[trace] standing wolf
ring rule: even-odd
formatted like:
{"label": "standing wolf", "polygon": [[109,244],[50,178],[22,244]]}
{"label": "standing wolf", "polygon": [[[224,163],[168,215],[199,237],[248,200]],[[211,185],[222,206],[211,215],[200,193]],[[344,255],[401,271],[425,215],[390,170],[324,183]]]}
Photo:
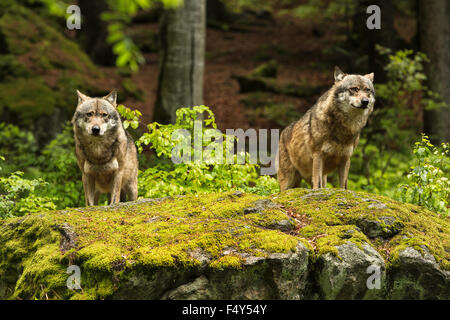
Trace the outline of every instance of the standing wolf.
{"label": "standing wolf", "polygon": [[374,74],[361,75],[345,74],[336,66],[334,76],[335,82],[331,89],[322,95],[314,106],[306,112],[302,118],[288,126],[281,133],[278,156],[278,178],[280,189],[284,190],[298,186],[302,178],[313,185],[313,189],[326,187],[327,181],[327,175],[337,168],[339,171],[340,187],[347,189],[347,182],[350,165],[350,158],[359,141],[360,130],[366,125],[367,120],[373,109],[375,101],[375,93],[373,84]]}
{"label": "standing wolf", "polygon": [[116,99],[117,95],[115,91],[102,98],[90,98],[77,90],[78,98],[78,105],[72,120],[75,139],[77,161],[82,173],[82,178],[85,194],[86,206],[97,205],[101,193],[109,193],[111,204],[126,201],[126,195],[129,202],[137,199],[137,179],[138,165],[136,147],[131,137],[124,129],[118,112],[116,108]]}

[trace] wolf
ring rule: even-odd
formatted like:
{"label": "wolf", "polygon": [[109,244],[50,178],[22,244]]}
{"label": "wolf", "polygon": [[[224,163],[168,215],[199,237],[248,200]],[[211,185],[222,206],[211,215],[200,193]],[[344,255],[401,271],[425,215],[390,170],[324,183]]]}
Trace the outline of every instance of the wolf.
{"label": "wolf", "polygon": [[284,129],[281,133],[277,159],[277,176],[281,191],[299,186],[302,179],[312,185],[313,189],[324,188],[327,184],[327,175],[338,168],[340,188],[347,189],[348,174],[350,166],[350,158],[359,141],[360,131],[366,124],[369,117],[373,110],[375,101],[374,74],[359,75],[355,74],[346,74],[339,68],[335,66],[334,77],[334,85],[318,99],[315,105],[306,112],[301,118]]}
{"label": "wolf", "polygon": [[85,195],[86,206],[97,205],[101,193],[109,193],[110,205],[121,201],[132,201],[137,199],[137,184],[138,164],[136,147],[129,133],[124,130],[119,113],[116,109],[117,94],[115,90],[103,98],[91,98],[77,90],[78,104],[72,120],[75,142],[75,151],[78,165],[82,173],[82,179]]}

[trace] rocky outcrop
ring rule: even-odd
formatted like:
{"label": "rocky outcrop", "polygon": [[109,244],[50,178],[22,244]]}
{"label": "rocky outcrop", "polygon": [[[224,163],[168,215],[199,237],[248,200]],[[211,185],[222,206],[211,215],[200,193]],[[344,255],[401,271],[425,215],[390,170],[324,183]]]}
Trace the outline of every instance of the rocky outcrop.
{"label": "rocky outcrop", "polygon": [[[311,190],[295,189],[265,197],[240,192],[157,199],[145,199],[113,206],[82,208],[28,215],[24,217],[0,221],[0,299],[251,299],[450,299],[449,253],[444,244],[448,242],[450,229],[448,219],[416,206],[401,203],[379,196],[334,189]],[[73,283],[79,283],[79,289],[72,287]]]}
{"label": "rocky outcrop", "polygon": [[9,122],[32,129],[41,145],[56,135],[60,130],[60,124],[71,118],[76,106],[76,89],[88,89],[97,94],[106,89],[99,89],[98,81],[104,78],[103,74],[91,61],[75,42],[64,36],[65,27],[60,27],[49,18],[39,14],[37,8],[27,8],[16,1],[4,0],[0,6],[0,114],[2,121]]}
{"label": "rocky outcrop", "polygon": [[[240,255],[243,259],[241,268],[235,269],[219,270],[207,267],[211,257],[203,257],[203,265],[197,268],[187,269],[183,271],[163,270],[159,273],[142,273],[138,276],[132,277],[112,295],[112,299],[299,299],[304,298],[305,287],[307,283],[309,268],[309,257],[307,249],[300,241],[294,251],[289,253],[273,253],[265,257],[258,257],[242,254]],[[225,254],[237,254],[230,252]]]}
{"label": "rocky outcrop", "polygon": [[404,225],[394,217],[388,216],[381,216],[378,220],[374,220],[369,218],[362,218],[357,222],[357,226],[361,228],[364,234],[365,234],[370,238],[376,238],[378,237],[389,238],[393,236],[399,232]]}
{"label": "rocky outcrop", "polygon": [[398,264],[391,269],[389,283],[389,297],[393,299],[443,299],[448,300],[450,297],[450,272],[442,270],[426,246],[421,246],[417,249],[410,247],[406,248],[399,253]]}
{"label": "rocky outcrop", "polygon": [[32,130],[41,146],[61,131],[61,123],[71,119],[77,103],[76,88],[92,96],[100,96],[105,95],[115,87],[119,92],[118,96],[121,102],[130,97],[142,100],[142,92],[127,78],[120,84],[118,78],[95,65],[88,56],[73,39],[74,34],[56,19],[52,19],[43,8],[38,5],[14,0],[2,0],[0,4],[0,114],[1,120]]}
{"label": "rocky outcrop", "polygon": [[363,244],[361,249],[353,243],[349,242],[337,247],[338,251],[338,256],[328,253],[321,256],[318,261],[317,266],[317,281],[321,292],[321,296],[325,299],[371,299],[382,298],[381,287],[377,288],[368,283],[371,274],[367,271],[374,271],[379,272],[380,284],[384,281],[386,276],[385,263],[379,253],[367,243]]}

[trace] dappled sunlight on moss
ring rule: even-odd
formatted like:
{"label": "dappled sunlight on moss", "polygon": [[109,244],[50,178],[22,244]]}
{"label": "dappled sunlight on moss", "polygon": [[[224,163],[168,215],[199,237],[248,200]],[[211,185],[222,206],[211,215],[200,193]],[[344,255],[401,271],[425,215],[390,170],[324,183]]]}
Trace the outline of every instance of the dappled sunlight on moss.
{"label": "dappled sunlight on moss", "polygon": [[[150,200],[145,200],[117,205],[70,209],[29,215],[25,217],[0,221],[0,276],[8,285],[11,298],[71,298],[76,299],[105,298],[113,294],[121,282],[136,270],[154,270],[160,268],[167,268],[175,270],[190,270],[194,268],[208,268],[212,270],[243,269],[248,257],[268,257],[274,253],[292,253],[300,241],[310,250],[310,259],[315,262],[321,254],[332,253],[339,258],[337,247],[349,241],[361,248],[364,243],[369,243],[380,252],[389,267],[394,264],[399,252],[410,245],[420,251],[424,244],[444,269],[449,269],[449,257],[445,247],[448,243],[449,227],[448,220],[417,206],[399,203],[388,198],[364,193],[334,189],[311,190],[307,189],[295,189],[266,197],[240,193],[216,193]],[[69,264],[79,265],[82,271],[82,293],[65,289],[66,269]],[[361,219],[380,222],[380,228],[394,232],[390,238],[370,238],[358,226]],[[304,226],[282,231],[273,227],[284,220],[296,224],[287,214],[288,210],[306,216],[308,221]],[[58,226],[67,225],[75,235],[75,246],[66,248],[61,247],[61,235]],[[388,216],[395,218],[395,223],[388,226],[382,218]],[[17,263],[24,271],[19,277]]]}
{"label": "dappled sunlight on moss", "polygon": [[[418,247],[425,244],[443,269],[450,269],[448,245],[450,241],[450,227],[448,219],[416,205],[401,203],[383,196],[367,193],[338,189],[322,189],[318,190],[298,189],[293,189],[271,197],[275,201],[287,207],[293,207],[311,218],[311,223],[298,231],[299,235],[309,239],[315,239],[316,252],[318,255],[328,252],[338,255],[335,246],[350,240],[360,247],[363,242],[371,243],[382,255],[387,260],[388,265],[398,257],[398,252],[409,246]],[[384,230],[389,227],[393,233],[399,233],[393,237],[382,241],[378,238],[370,239],[360,231],[348,232],[344,231],[354,229],[361,219],[366,219],[377,221]],[[396,223],[388,227],[383,219],[385,217],[391,217],[396,219]]]}

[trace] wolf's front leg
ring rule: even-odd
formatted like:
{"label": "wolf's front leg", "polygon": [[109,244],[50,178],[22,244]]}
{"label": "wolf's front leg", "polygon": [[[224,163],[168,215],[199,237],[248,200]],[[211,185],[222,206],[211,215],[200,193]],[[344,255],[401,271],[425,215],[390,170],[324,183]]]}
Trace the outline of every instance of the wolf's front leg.
{"label": "wolf's front leg", "polygon": [[348,174],[350,166],[350,157],[348,157],[344,162],[340,164],[339,168],[339,172],[340,188],[345,189],[347,189]]}
{"label": "wolf's front leg", "polygon": [[127,182],[129,183],[123,187],[122,192],[125,192],[126,196],[128,197],[127,201],[133,201],[137,199],[138,193],[137,181],[137,177],[131,181]]}
{"label": "wolf's front leg", "polygon": [[323,169],[323,158],[321,154],[317,153],[313,155],[312,172],[312,179],[313,189],[318,189],[323,187],[322,183]]}
{"label": "wolf's front leg", "polygon": [[96,190],[94,194],[94,205],[98,205],[99,200],[100,196],[100,191]]}
{"label": "wolf's front leg", "polygon": [[121,171],[116,171],[113,177],[111,193],[111,199],[110,204],[120,203],[121,184],[122,185],[123,172]]}
{"label": "wolf's front leg", "polygon": [[84,173],[82,173],[82,179],[85,195],[85,202],[86,206],[90,206],[95,205],[95,178],[92,176],[88,174]]}

